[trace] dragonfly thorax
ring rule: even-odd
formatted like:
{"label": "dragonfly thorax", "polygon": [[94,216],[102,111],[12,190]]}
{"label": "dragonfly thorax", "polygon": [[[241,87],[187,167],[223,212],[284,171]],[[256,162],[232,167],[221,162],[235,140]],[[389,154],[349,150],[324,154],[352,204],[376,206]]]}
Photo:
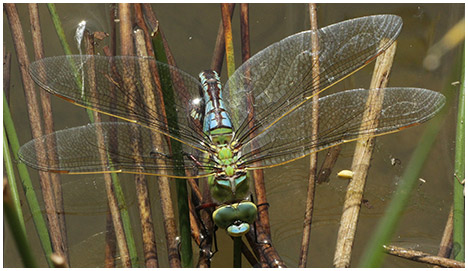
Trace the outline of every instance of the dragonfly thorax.
{"label": "dragonfly thorax", "polygon": [[[246,171],[233,168],[228,170],[229,166],[224,170],[209,178],[209,183],[211,194],[214,199],[219,202],[237,202],[246,198],[248,194],[249,190],[249,185]],[[232,170],[233,175],[229,176],[225,172],[231,170]]]}
{"label": "dragonfly thorax", "polygon": [[[222,145],[222,146],[217,148],[217,155],[215,156],[215,160],[219,165],[224,166],[232,165],[236,157],[235,158],[234,153],[231,148],[226,145]],[[232,173],[227,175],[231,175],[232,177]]]}

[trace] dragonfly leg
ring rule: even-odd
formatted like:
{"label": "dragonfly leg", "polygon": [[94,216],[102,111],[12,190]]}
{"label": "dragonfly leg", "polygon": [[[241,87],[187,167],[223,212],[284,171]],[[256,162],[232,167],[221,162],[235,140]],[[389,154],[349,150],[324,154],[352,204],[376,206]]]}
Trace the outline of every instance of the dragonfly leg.
{"label": "dragonfly leg", "polygon": [[[199,205],[195,208],[195,212],[197,217],[200,222],[201,226],[201,230],[202,234],[200,244],[199,243],[200,253],[201,253],[207,254],[210,260],[215,254],[218,250],[216,240],[216,234],[217,226],[215,225],[212,232],[210,232],[210,231],[202,218],[200,211],[204,209],[208,214],[210,218],[212,212],[210,211],[211,210],[206,208],[212,208],[216,206],[218,204],[212,203],[206,203],[204,204]],[[212,239],[215,243],[215,251],[212,251]],[[205,247],[205,246],[209,245],[209,248]],[[213,236],[213,239],[210,237]]]}
{"label": "dragonfly leg", "polygon": [[214,226],[213,235],[214,247],[215,249],[211,256],[213,257],[218,251],[217,237],[216,232],[218,228],[216,225]]}
{"label": "dragonfly leg", "polygon": [[185,157],[186,156],[196,164],[194,165],[196,165],[201,168],[203,167],[203,164],[199,161],[198,160],[193,154],[185,153]]}

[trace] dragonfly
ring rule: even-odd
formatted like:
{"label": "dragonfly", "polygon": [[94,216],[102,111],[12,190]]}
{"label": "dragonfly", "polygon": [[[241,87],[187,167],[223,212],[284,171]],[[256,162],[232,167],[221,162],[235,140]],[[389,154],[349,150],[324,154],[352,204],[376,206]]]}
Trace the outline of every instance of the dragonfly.
{"label": "dragonfly", "polygon": [[[201,72],[198,79],[177,68],[147,57],[78,55],[60,56],[41,59],[31,64],[30,73],[35,82],[50,93],[72,103],[110,116],[117,120],[91,124],[59,131],[28,142],[19,150],[19,157],[26,164],[36,169],[59,173],[76,174],[109,172],[143,174],[181,178],[205,178],[210,189],[212,198],[218,205],[213,214],[214,223],[232,236],[242,236],[248,232],[257,216],[257,207],[250,199],[250,175],[253,170],[264,169],[285,164],[324,149],[371,135],[376,136],[390,133],[430,120],[445,103],[444,96],[434,91],[417,88],[388,88],[376,90],[357,89],[340,92],[323,97],[317,101],[312,98],[363,67],[387,49],[396,39],[402,29],[402,19],[395,15],[375,15],[347,20],[316,30],[297,33],[267,47],[242,64],[227,81],[223,88],[218,74],[211,70]],[[376,91],[383,91],[384,97],[377,127],[365,129],[361,124],[364,111],[375,103],[366,101]],[[312,140],[311,133],[313,125],[311,115],[316,102],[319,108],[318,133]],[[47,144],[54,140],[57,147],[55,159],[47,151],[37,148],[38,144]],[[157,68],[161,83],[157,85],[150,67]],[[316,38],[319,48],[312,50],[311,39]],[[135,152],[134,143],[136,139],[140,150]],[[189,172],[191,176],[183,175],[181,171]],[[102,158],[101,152],[106,152],[106,159]]]}

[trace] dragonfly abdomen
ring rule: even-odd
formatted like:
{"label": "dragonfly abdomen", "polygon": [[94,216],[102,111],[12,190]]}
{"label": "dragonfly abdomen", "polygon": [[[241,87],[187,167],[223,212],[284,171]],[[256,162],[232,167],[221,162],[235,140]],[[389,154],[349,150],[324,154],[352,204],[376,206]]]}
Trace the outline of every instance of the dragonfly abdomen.
{"label": "dragonfly abdomen", "polygon": [[226,109],[222,99],[221,89],[221,85],[219,77],[216,71],[210,70],[205,70],[199,74],[200,79],[203,87],[203,97],[205,104],[205,111],[203,125],[203,131],[208,134],[211,135],[228,134],[232,133],[232,123],[229,115]]}

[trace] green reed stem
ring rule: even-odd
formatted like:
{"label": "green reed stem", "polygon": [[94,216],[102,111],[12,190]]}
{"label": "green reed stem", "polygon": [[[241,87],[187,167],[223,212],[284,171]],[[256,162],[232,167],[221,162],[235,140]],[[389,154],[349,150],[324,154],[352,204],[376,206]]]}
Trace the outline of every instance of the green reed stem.
{"label": "green reed stem", "polygon": [[47,5],[56,30],[58,36],[63,48],[66,55],[70,55],[73,53],[72,52],[68,43],[59,17],[56,9],[55,4],[51,3],[47,4]]}
{"label": "green reed stem", "polygon": [[10,186],[7,186],[3,189],[8,189],[8,191],[4,191],[3,205],[4,209],[4,214],[13,236],[16,245],[22,261],[25,267],[37,267],[37,265],[29,244],[24,227],[15,206],[11,193]]}
{"label": "green reed stem", "polygon": [[[69,44],[64,33],[63,27],[60,20],[58,13],[56,9],[55,4],[51,3],[47,4],[57,34],[60,41],[65,54],[70,55],[74,54],[72,52]],[[79,89],[81,89],[84,82],[82,82],[78,72],[79,71],[75,70],[76,83]],[[92,111],[88,109],[86,109],[88,116],[92,123],[93,121],[94,123],[94,119]],[[74,63],[71,63],[71,67],[73,68],[75,67]],[[73,62],[71,59],[68,61]]]}
{"label": "green reed stem", "polygon": [[10,193],[11,201],[19,220],[22,229],[26,234],[23,212],[22,212],[20,199],[16,182],[16,178],[14,173],[13,164],[10,153],[7,136],[6,135],[5,126],[3,132],[3,148],[4,166],[7,176]]}
{"label": "green reed stem", "polygon": [[130,214],[129,216],[128,208],[120,181],[116,173],[111,173],[112,184],[119,208],[120,212],[126,240],[132,267],[138,267],[138,254],[132,228]]}
{"label": "green reed stem", "polygon": [[[190,220],[190,213],[188,199],[187,181],[184,179],[175,179],[176,188],[179,224],[179,227],[181,242],[180,252],[181,254],[181,265],[185,268],[192,267],[193,261],[193,257]],[[171,76],[170,74],[163,74],[159,70],[161,84],[163,91],[163,98],[167,117],[169,122],[173,118],[177,118],[176,108],[174,107],[175,103],[174,91],[170,80]],[[152,39],[153,49],[157,60],[164,63],[168,63],[167,56],[164,47],[162,37],[160,33],[156,33]],[[182,147],[180,142],[171,139],[171,148],[175,159],[181,161],[183,160],[182,153]],[[185,172],[182,167],[175,170],[178,176],[184,176]],[[172,123],[177,123],[177,121],[172,120]],[[178,127],[173,127],[177,130],[178,130]]]}
{"label": "green reed stem", "polygon": [[233,240],[234,244],[233,257],[233,267],[236,268],[241,268],[242,266],[242,243],[242,237],[234,237]]}
{"label": "green reed stem", "polygon": [[[54,267],[49,257],[52,252],[52,247],[48,230],[37,198],[26,165],[19,160],[17,154],[20,147],[13,121],[12,120],[8,104],[6,101],[5,94],[3,94],[3,119],[5,131],[12,150],[14,161],[17,161],[17,167],[19,174],[25,193],[26,200],[28,203],[34,224],[38,234],[49,267]],[[5,137],[3,141],[7,141]]]}
{"label": "green reed stem", "polygon": [[461,84],[459,93],[458,116],[455,144],[456,144],[455,153],[455,165],[454,188],[454,200],[453,235],[454,259],[460,261],[465,261],[465,210],[464,206],[465,202],[464,189],[464,185],[460,182],[465,179],[465,133],[465,83],[464,79],[465,71],[464,60],[465,58],[463,50],[463,55],[461,59],[462,63],[461,76]]}

